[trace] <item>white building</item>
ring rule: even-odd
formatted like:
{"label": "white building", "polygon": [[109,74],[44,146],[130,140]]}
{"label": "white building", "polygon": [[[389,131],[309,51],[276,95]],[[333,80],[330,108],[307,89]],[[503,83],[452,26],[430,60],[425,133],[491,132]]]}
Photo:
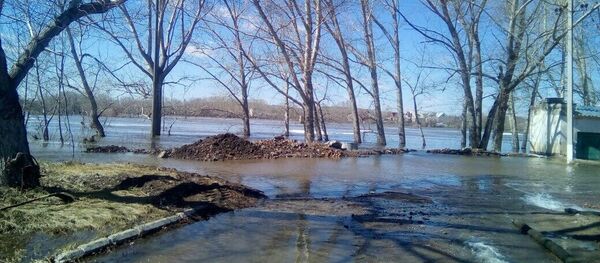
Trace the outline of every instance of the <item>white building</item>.
{"label": "white building", "polygon": [[[533,110],[530,123],[529,142],[530,152],[540,154],[551,156],[559,155],[566,156],[566,105],[561,98],[548,98]],[[578,159],[600,160],[600,107],[587,107],[575,105],[574,113],[573,128],[574,139],[573,143],[575,151],[574,156]]]}

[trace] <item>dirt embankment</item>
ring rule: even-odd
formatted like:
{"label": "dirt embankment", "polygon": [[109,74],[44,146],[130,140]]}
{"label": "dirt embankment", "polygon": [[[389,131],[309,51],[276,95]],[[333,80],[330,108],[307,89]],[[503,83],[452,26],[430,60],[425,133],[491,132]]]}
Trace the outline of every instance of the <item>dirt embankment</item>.
{"label": "dirt embankment", "polygon": [[[257,201],[264,197],[262,192],[218,178],[156,167],[125,164],[107,164],[100,165],[72,163],[53,164],[42,164],[43,175],[41,188],[25,192],[12,188],[0,187],[0,244],[0,262],[15,262],[40,260],[65,248],[70,248],[97,238],[106,236],[133,226],[173,215],[187,208],[205,207],[203,217],[219,212],[254,206]],[[58,192],[62,192],[74,197],[74,201],[66,203],[55,197],[44,198],[40,200],[15,207],[10,206]]]}
{"label": "dirt embankment", "polygon": [[316,142],[309,144],[279,137],[273,139],[263,140],[252,142],[232,134],[228,133],[209,137],[187,145],[167,151],[166,156],[181,159],[208,161],[255,159],[303,158],[324,158],[337,159],[345,157],[356,157],[381,154],[397,154],[405,151],[396,149],[349,151],[340,149],[341,145],[339,142],[329,143]]}
{"label": "dirt embankment", "polygon": [[167,150],[162,150],[130,149],[126,147],[113,145],[88,147],[84,152],[93,153],[123,153],[152,154],[157,155],[161,158],[173,158],[190,160],[207,161],[241,160],[258,159],[301,158],[320,158],[339,159],[345,157],[361,157],[373,155],[392,154],[398,154],[407,152],[410,150],[393,148],[376,149],[350,150],[342,149],[342,143],[336,141],[326,142],[314,142],[309,144],[293,140],[286,139],[281,136],[271,139],[255,141],[253,142],[230,133],[226,133],[208,137],[190,144],[184,145],[180,147]]}

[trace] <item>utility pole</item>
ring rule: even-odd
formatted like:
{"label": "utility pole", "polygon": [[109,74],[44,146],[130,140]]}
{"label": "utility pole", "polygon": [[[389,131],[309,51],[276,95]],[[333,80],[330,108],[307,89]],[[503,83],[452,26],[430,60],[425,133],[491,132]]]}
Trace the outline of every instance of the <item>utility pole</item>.
{"label": "utility pole", "polygon": [[574,159],[573,134],[573,20],[574,4],[574,0],[569,0],[567,8],[567,34],[566,41],[567,39],[566,50],[566,68],[567,90],[566,94],[567,104],[567,126],[566,137],[567,142],[566,157],[568,164],[572,163]]}

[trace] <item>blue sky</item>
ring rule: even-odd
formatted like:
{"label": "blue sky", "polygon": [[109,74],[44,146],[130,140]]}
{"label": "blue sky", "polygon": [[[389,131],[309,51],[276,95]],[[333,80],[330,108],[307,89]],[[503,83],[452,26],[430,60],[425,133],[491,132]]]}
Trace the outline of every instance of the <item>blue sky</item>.
{"label": "blue sky", "polygon": [[[438,46],[424,42],[425,38],[401,21],[401,51],[403,76],[409,81],[413,82],[419,70],[412,62],[417,62],[423,58],[425,64],[432,66],[455,67],[452,58],[448,52]],[[430,92],[419,97],[419,106],[421,111],[440,112],[457,115],[461,113],[462,91],[457,78],[449,78],[449,73],[441,70],[424,69],[423,74],[429,75],[426,84],[434,87]],[[227,92],[213,81],[199,80],[186,87],[179,85],[166,85],[164,93],[166,98],[188,99],[211,96],[227,95]],[[115,45],[106,40],[103,36],[86,40],[83,44],[88,52],[93,53],[113,67],[118,67],[127,61],[122,51]],[[415,24],[445,32],[443,24],[417,0],[400,2],[400,10]],[[18,17],[20,15],[15,11],[5,7],[1,30],[4,47],[9,55],[17,43],[22,43],[27,37],[23,35],[22,26],[6,16]],[[395,87],[392,80],[380,69],[379,74],[383,110],[394,110],[396,106],[396,98]],[[499,41],[503,41],[502,33],[492,27],[482,26],[481,35],[486,55],[501,58],[501,50],[497,50],[499,45],[494,38],[498,37]],[[252,99],[261,99],[274,104],[283,103],[283,97],[258,79],[253,85],[250,95]],[[209,77],[198,68],[181,61],[166,81],[178,79],[184,76],[193,76],[200,79]],[[376,26],[374,26],[378,56],[385,66],[391,68],[392,56],[387,42],[382,36]],[[328,90],[329,104],[340,104],[347,101],[347,93],[342,87],[333,86]],[[119,73],[123,77],[149,82],[149,78],[132,66],[122,69]],[[360,16],[359,10],[351,10],[340,18],[341,23],[358,23]],[[372,104],[371,98],[364,92],[359,91],[358,102],[360,107],[369,108]],[[405,110],[412,111],[412,103],[409,89],[405,86],[403,90]],[[323,86],[327,83],[322,76],[315,76],[315,82],[318,97],[322,96]],[[332,54],[337,54],[337,48],[325,37],[321,47]],[[353,69],[359,79],[368,80],[366,69],[354,65]],[[347,40],[356,40],[360,49],[362,33],[358,30],[346,36]],[[485,96],[495,92],[497,84],[493,82],[485,82]],[[389,13],[378,12],[380,21],[389,23]],[[206,35],[198,31],[195,37],[198,42],[206,41]],[[526,100],[519,100],[517,104],[522,115]],[[553,96],[553,92],[548,89],[542,89],[542,95]],[[484,112],[488,108],[492,101],[489,97],[484,102]],[[210,64],[206,59],[198,58],[199,62]],[[484,17],[484,23],[491,24],[489,17]],[[596,67],[593,78],[598,79]],[[102,36],[96,31],[93,35]],[[502,4],[492,1],[496,5]],[[31,12],[40,12],[39,9]],[[213,12],[219,11],[213,8]],[[427,54],[423,57],[422,52]]]}

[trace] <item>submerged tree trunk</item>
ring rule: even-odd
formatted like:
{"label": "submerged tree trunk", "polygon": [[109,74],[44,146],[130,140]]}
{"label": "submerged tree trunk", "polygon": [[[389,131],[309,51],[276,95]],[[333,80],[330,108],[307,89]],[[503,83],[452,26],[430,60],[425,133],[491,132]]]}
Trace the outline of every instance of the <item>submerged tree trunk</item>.
{"label": "submerged tree trunk", "polygon": [[313,111],[314,116],[314,120],[316,136],[316,140],[318,141],[322,141],[323,139],[323,137],[321,127],[321,123],[322,121],[319,116],[317,107],[318,107],[316,102],[315,101],[314,113]]}
{"label": "submerged tree trunk", "polygon": [[[417,124],[420,131],[422,142],[422,149],[425,149],[426,145],[426,142],[420,119],[418,113],[418,109],[417,105],[416,98],[415,94],[413,92],[413,104],[414,108],[415,120]],[[465,138],[466,140],[466,137]]]}
{"label": "submerged tree trunk", "polygon": [[494,100],[494,103],[490,109],[486,120],[486,124],[484,128],[482,137],[480,141],[479,148],[486,151],[490,140],[495,117],[497,111],[498,105],[498,100]]}
{"label": "submerged tree trunk", "polygon": [[362,143],[362,140],[360,132],[360,120],[358,114],[358,109],[355,95],[353,86],[352,85],[352,81],[351,76],[347,76],[350,80],[347,89],[351,105],[351,110],[353,129],[353,138],[355,143]]}
{"label": "submerged tree trunk", "polygon": [[328,133],[327,132],[326,123],[321,105],[318,103],[316,104],[318,114],[321,121],[321,126],[323,138],[324,141],[329,141]]}
{"label": "submerged tree trunk", "polygon": [[461,148],[465,148],[467,144],[467,123],[468,125],[467,116],[467,107],[466,102],[463,102],[462,112],[461,117]]}

